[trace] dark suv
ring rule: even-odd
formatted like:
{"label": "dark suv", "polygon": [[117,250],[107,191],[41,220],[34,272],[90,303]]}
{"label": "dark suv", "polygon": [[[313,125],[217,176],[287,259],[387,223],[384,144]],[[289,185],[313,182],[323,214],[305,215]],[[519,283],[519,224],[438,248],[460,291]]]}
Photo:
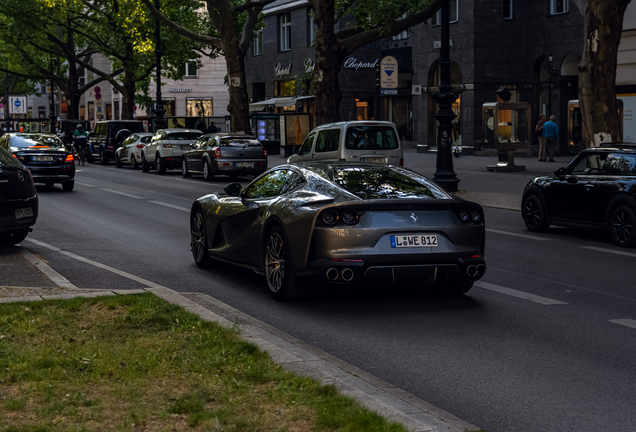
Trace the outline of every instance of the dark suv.
{"label": "dark suv", "polygon": [[636,247],[636,146],[622,143],[613,143],[599,148],[592,148],[581,151],[567,166],[556,169],[554,176],[545,176],[534,178],[525,188],[522,201],[522,216],[528,231],[545,231],[552,225],[590,228],[609,232],[615,244],[622,247]]}
{"label": "dark suv", "polygon": [[90,134],[88,145],[89,153],[87,156],[87,161],[92,164],[95,158],[99,158],[102,165],[108,164],[110,159],[114,159],[118,144],[116,140],[117,133],[124,128],[134,133],[141,132],[145,132],[143,122],[131,120],[109,120],[107,121],[101,121],[96,124],[94,132]]}

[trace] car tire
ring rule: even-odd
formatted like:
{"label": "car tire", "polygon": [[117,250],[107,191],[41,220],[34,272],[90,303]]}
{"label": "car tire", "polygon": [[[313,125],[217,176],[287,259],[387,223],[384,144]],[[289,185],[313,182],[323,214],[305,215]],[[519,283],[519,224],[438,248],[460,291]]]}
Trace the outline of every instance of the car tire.
{"label": "car tire", "polygon": [[69,192],[73,190],[74,188],[74,179],[63,183],[62,182],[62,187],[65,192]]}
{"label": "car tire", "polygon": [[611,217],[609,226],[612,239],[617,246],[624,247],[632,247],[636,246],[636,214],[633,209],[626,205],[621,205],[614,210]]}
{"label": "car tire", "polygon": [[89,152],[86,156],[86,161],[91,164],[95,163],[94,162],[94,159],[91,153]]}
{"label": "car tire", "polygon": [[188,178],[191,177],[191,173],[189,171],[187,167],[187,164],[185,159],[183,159],[182,164],[182,175],[184,178]]}
{"label": "car tire", "polygon": [[546,220],[545,211],[544,207],[539,197],[533,194],[525,198],[522,209],[522,216],[527,229],[532,232],[544,232],[550,227]]}
{"label": "car tire", "polygon": [[9,247],[18,244],[24,240],[27,236],[29,232],[29,229],[23,229],[21,230],[15,231],[8,233],[0,234],[0,247]]}
{"label": "car tire", "polygon": [[147,161],[144,154],[142,152],[141,156],[142,162],[141,161],[142,172],[144,172],[146,173],[150,171],[150,166]]}
{"label": "car tire", "polygon": [[115,154],[115,164],[116,168],[120,168],[122,167],[122,163],[119,155]]}
{"label": "car tire", "polygon": [[206,181],[210,181],[214,179],[214,174],[212,174],[210,164],[208,160],[204,160],[203,165],[203,179]]}
{"label": "car tire", "polygon": [[204,215],[201,208],[197,208],[192,215],[190,223],[191,233],[191,250],[195,263],[199,268],[206,269],[212,268],[214,265],[214,261],[211,257],[208,251],[207,232]]}
{"label": "car tire", "polygon": [[100,150],[100,164],[103,165],[107,165],[109,164],[109,160],[107,155],[105,154],[103,150]]}
{"label": "car tire", "polygon": [[132,170],[138,170],[139,168],[139,163],[138,163],[134,154],[133,154],[130,156],[131,160],[131,166]]}
{"label": "car tire", "polygon": [[265,239],[264,250],[264,267],[267,284],[271,295],[274,299],[279,301],[298,300],[308,297],[309,292],[298,284],[291,265],[291,259],[286,266],[286,257],[292,257],[282,230],[280,227],[276,226],[269,231]]}
{"label": "car tire", "polygon": [[162,159],[158,153],[157,153],[155,157],[156,171],[156,173],[160,175],[164,175],[166,172],[166,162],[162,160]]}

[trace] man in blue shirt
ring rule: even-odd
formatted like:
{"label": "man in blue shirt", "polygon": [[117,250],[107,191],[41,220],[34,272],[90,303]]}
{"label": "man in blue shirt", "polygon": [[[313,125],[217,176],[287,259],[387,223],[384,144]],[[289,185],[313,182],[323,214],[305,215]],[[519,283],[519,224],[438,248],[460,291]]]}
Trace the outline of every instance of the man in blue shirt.
{"label": "man in blue shirt", "polygon": [[549,121],[544,124],[543,129],[543,136],[546,142],[546,153],[549,157],[548,162],[554,162],[554,156],[556,152],[557,144],[557,140],[559,132],[557,124],[555,122],[556,117],[552,114]]}

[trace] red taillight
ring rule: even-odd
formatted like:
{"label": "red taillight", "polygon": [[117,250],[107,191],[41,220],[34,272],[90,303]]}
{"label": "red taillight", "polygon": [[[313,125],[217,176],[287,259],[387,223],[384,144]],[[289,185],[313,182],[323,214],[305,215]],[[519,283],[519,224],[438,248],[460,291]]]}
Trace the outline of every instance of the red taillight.
{"label": "red taillight", "polygon": [[400,158],[399,162],[399,166],[403,166],[403,158]]}
{"label": "red taillight", "polygon": [[214,150],[214,155],[216,158],[220,158],[221,156],[221,149],[218,147],[217,146]]}
{"label": "red taillight", "polygon": [[19,158],[18,157],[17,153],[13,153],[13,155],[15,158]]}
{"label": "red taillight", "polygon": [[267,157],[268,156],[267,151],[264,147],[262,148],[263,152],[263,157]]}
{"label": "red taillight", "polygon": [[145,146],[145,144],[137,144],[136,147],[140,149],[144,148]]}
{"label": "red taillight", "polygon": [[66,157],[65,162],[73,162],[74,160],[74,156],[72,154],[68,154]]}

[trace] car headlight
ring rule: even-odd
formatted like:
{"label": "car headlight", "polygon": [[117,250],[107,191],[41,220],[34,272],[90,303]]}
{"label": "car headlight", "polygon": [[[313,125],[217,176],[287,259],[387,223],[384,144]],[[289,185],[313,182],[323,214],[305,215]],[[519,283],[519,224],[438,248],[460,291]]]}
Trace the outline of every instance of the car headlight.
{"label": "car headlight", "polygon": [[321,221],[327,225],[331,226],[335,225],[338,221],[339,218],[337,212],[333,210],[325,210],[321,215]]}
{"label": "car headlight", "polygon": [[347,209],[342,212],[341,218],[344,223],[348,225],[353,225],[357,224],[359,218],[358,214],[355,210],[351,209]]}

